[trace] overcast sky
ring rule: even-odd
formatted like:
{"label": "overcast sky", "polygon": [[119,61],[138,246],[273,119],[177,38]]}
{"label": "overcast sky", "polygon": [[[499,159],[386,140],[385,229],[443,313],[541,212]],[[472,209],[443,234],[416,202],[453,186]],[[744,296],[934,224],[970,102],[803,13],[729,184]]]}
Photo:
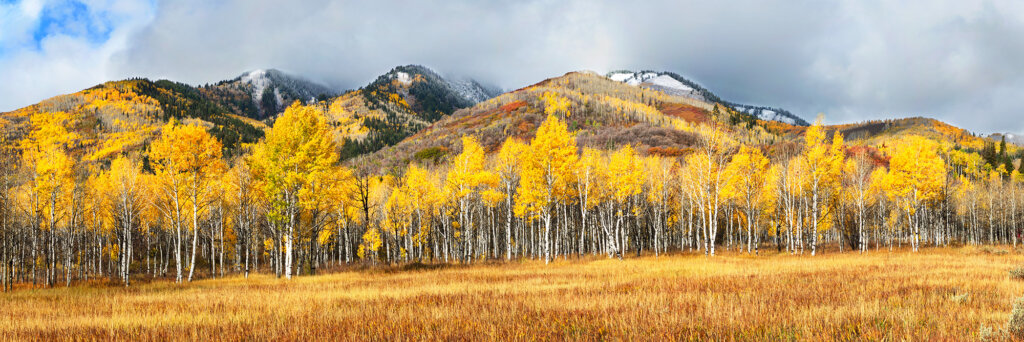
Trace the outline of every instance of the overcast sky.
{"label": "overcast sky", "polygon": [[471,77],[509,90],[574,70],[654,69],[672,71],[694,79],[726,99],[737,102],[783,107],[809,120],[824,112],[829,123],[907,116],[932,116],[977,132],[1024,132],[1024,115],[1018,111],[1024,101],[1024,1],[776,1],[655,1],[636,3],[621,1],[404,1],[154,0],[22,1],[0,0],[0,111],[15,109],[61,93],[73,92],[109,80],[131,77],[165,78],[194,84],[211,83],[257,68],[277,68],[341,89],[357,88],[399,64],[424,64],[444,74]]}

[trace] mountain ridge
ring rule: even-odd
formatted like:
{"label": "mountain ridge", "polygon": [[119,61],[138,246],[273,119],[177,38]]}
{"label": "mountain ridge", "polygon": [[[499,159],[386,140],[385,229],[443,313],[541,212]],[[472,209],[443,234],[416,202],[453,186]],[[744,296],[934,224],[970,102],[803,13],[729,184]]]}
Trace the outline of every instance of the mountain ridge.
{"label": "mountain ridge", "polygon": [[[484,132],[494,135],[480,139],[492,151],[507,135],[527,139],[544,118],[544,98],[547,92],[568,99],[573,116],[568,119],[584,146],[605,147],[631,143],[652,154],[681,155],[692,149],[702,125],[716,125],[742,138],[768,145],[798,138],[806,128],[798,123],[764,116],[766,107],[743,107],[723,100],[699,85],[671,72],[615,72],[603,75],[591,72],[572,72],[501,94],[469,78],[446,77],[420,64],[397,66],[357,90],[312,96],[313,92],[329,88],[274,69],[256,69],[216,84],[196,86],[165,80],[131,79],[107,82],[72,94],[60,95],[23,108],[0,114],[0,121],[10,135],[23,129],[32,111],[70,111],[78,114],[84,123],[77,128],[90,132],[96,153],[142,149],[162,124],[171,119],[204,125],[232,150],[258,140],[276,113],[260,115],[257,104],[268,98],[273,100],[266,109],[282,110],[290,101],[321,108],[329,119],[345,159],[395,152],[405,161],[423,160],[416,153],[435,157],[453,149],[454,135],[446,131],[474,134]],[[922,135],[980,150],[986,140],[962,129],[933,119],[912,118],[829,125],[827,129],[843,133],[851,144],[876,145],[890,138],[911,134]],[[143,136],[124,147],[107,141],[116,141],[132,130]],[[288,79],[304,86],[286,89]],[[423,137],[440,132],[446,133],[422,142]],[[273,96],[253,98],[258,93]],[[760,113],[749,109],[760,108]]]}

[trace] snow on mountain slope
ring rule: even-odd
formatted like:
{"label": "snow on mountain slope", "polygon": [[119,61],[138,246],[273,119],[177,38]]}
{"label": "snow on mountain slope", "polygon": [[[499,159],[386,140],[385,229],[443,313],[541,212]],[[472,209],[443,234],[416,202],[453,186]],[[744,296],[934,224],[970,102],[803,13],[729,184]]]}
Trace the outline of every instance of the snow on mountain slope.
{"label": "snow on mountain slope", "polygon": [[753,115],[761,120],[770,121],[776,121],[794,125],[800,125],[795,118],[784,115],[770,108],[759,107],[743,105],[733,105],[733,108],[737,111]]}
{"label": "snow on mountain slope", "polygon": [[395,77],[399,82],[403,84],[408,85],[412,83],[412,79],[408,73],[404,72],[395,72]]}
{"label": "snow on mountain slope", "polygon": [[703,101],[708,101],[702,94],[693,87],[684,83],[668,74],[648,71],[637,72],[623,71],[617,71],[608,74],[609,78],[615,81],[622,82],[634,86],[642,86],[661,91],[671,95],[683,96],[697,99]]}
{"label": "snow on mountain slope", "polygon": [[445,78],[446,81],[451,89],[466,99],[474,103],[485,101],[499,94],[501,92],[486,88],[474,80],[466,78]]}
{"label": "snow on mountain slope", "polygon": [[[216,98],[230,99],[229,103],[221,103],[236,112],[252,118],[261,119],[274,116],[279,113],[293,101],[314,102],[320,96],[336,96],[339,92],[326,86],[274,69],[257,69],[243,74],[231,80],[222,81],[212,87],[208,92],[215,93]],[[250,98],[252,105],[237,103],[237,93]]]}
{"label": "snow on mountain slope", "polygon": [[265,89],[271,85],[271,81],[267,74],[266,70],[260,69],[246,73],[239,77],[241,82],[251,84],[253,88],[252,94],[254,101],[259,102],[261,101]]}
{"label": "snow on mountain slope", "polygon": [[668,72],[642,71],[636,72],[623,70],[608,73],[607,77],[613,81],[622,82],[634,86],[640,86],[664,92],[671,95],[688,97],[702,101],[721,103],[741,112],[753,115],[762,120],[776,121],[794,125],[809,125],[805,120],[783,109],[732,103],[721,99],[710,91],[702,87],[696,83],[676,74]]}

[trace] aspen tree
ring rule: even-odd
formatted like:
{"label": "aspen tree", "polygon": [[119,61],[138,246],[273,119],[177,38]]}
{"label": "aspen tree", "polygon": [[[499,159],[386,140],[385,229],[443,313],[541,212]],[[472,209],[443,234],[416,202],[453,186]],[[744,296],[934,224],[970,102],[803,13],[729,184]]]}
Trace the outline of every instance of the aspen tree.
{"label": "aspen tree", "polygon": [[180,253],[182,216],[186,205],[191,205],[192,227],[193,238],[189,264],[188,281],[193,279],[200,227],[199,218],[202,212],[206,210],[212,184],[224,167],[222,159],[222,144],[202,127],[195,125],[182,125],[172,121],[162,128],[161,137],[151,145],[149,154],[158,173],[164,181],[164,192],[171,205],[165,212],[175,223],[177,236],[176,261],[178,270],[177,281],[181,283],[181,272],[182,262]]}
{"label": "aspen tree", "polygon": [[338,159],[335,141],[322,111],[316,107],[304,106],[296,101],[279,116],[262,141],[256,146],[249,160],[250,165],[262,191],[266,193],[271,205],[268,215],[271,219],[283,225],[285,250],[283,272],[286,278],[290,279],[293,273],[293,248],[302,212],[301,194],[309,191],[312,182],[330,169]]}

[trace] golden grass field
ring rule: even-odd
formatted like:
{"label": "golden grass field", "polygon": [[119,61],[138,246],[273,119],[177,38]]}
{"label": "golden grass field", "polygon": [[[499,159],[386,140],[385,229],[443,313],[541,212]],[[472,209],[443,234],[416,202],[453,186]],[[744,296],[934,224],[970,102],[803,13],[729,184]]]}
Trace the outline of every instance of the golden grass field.
{"label": "golden grass field", "polygon": [[710,258],[693,254],[611,260],[598,258],[552,262],[549,266],[537,261],[431,268],[367,269],[285,280],[263,275],[199,281],[181,286],[161,280],[126,289],[116,286],[86,285],[0,294],[0,339],[234,340],[302,340],[336,338],[347,340],[532,340],[537,339],[632,340],[977,340],[981,324],[998,329],[1005,325],[1014,300],[1024,294],[1024,282],[1011,279],[1006,271],[1024,264],[1024,255],[1017,252],[999,255],[968,247],[905,252],[832,253],[816,256],[726,254]]}

